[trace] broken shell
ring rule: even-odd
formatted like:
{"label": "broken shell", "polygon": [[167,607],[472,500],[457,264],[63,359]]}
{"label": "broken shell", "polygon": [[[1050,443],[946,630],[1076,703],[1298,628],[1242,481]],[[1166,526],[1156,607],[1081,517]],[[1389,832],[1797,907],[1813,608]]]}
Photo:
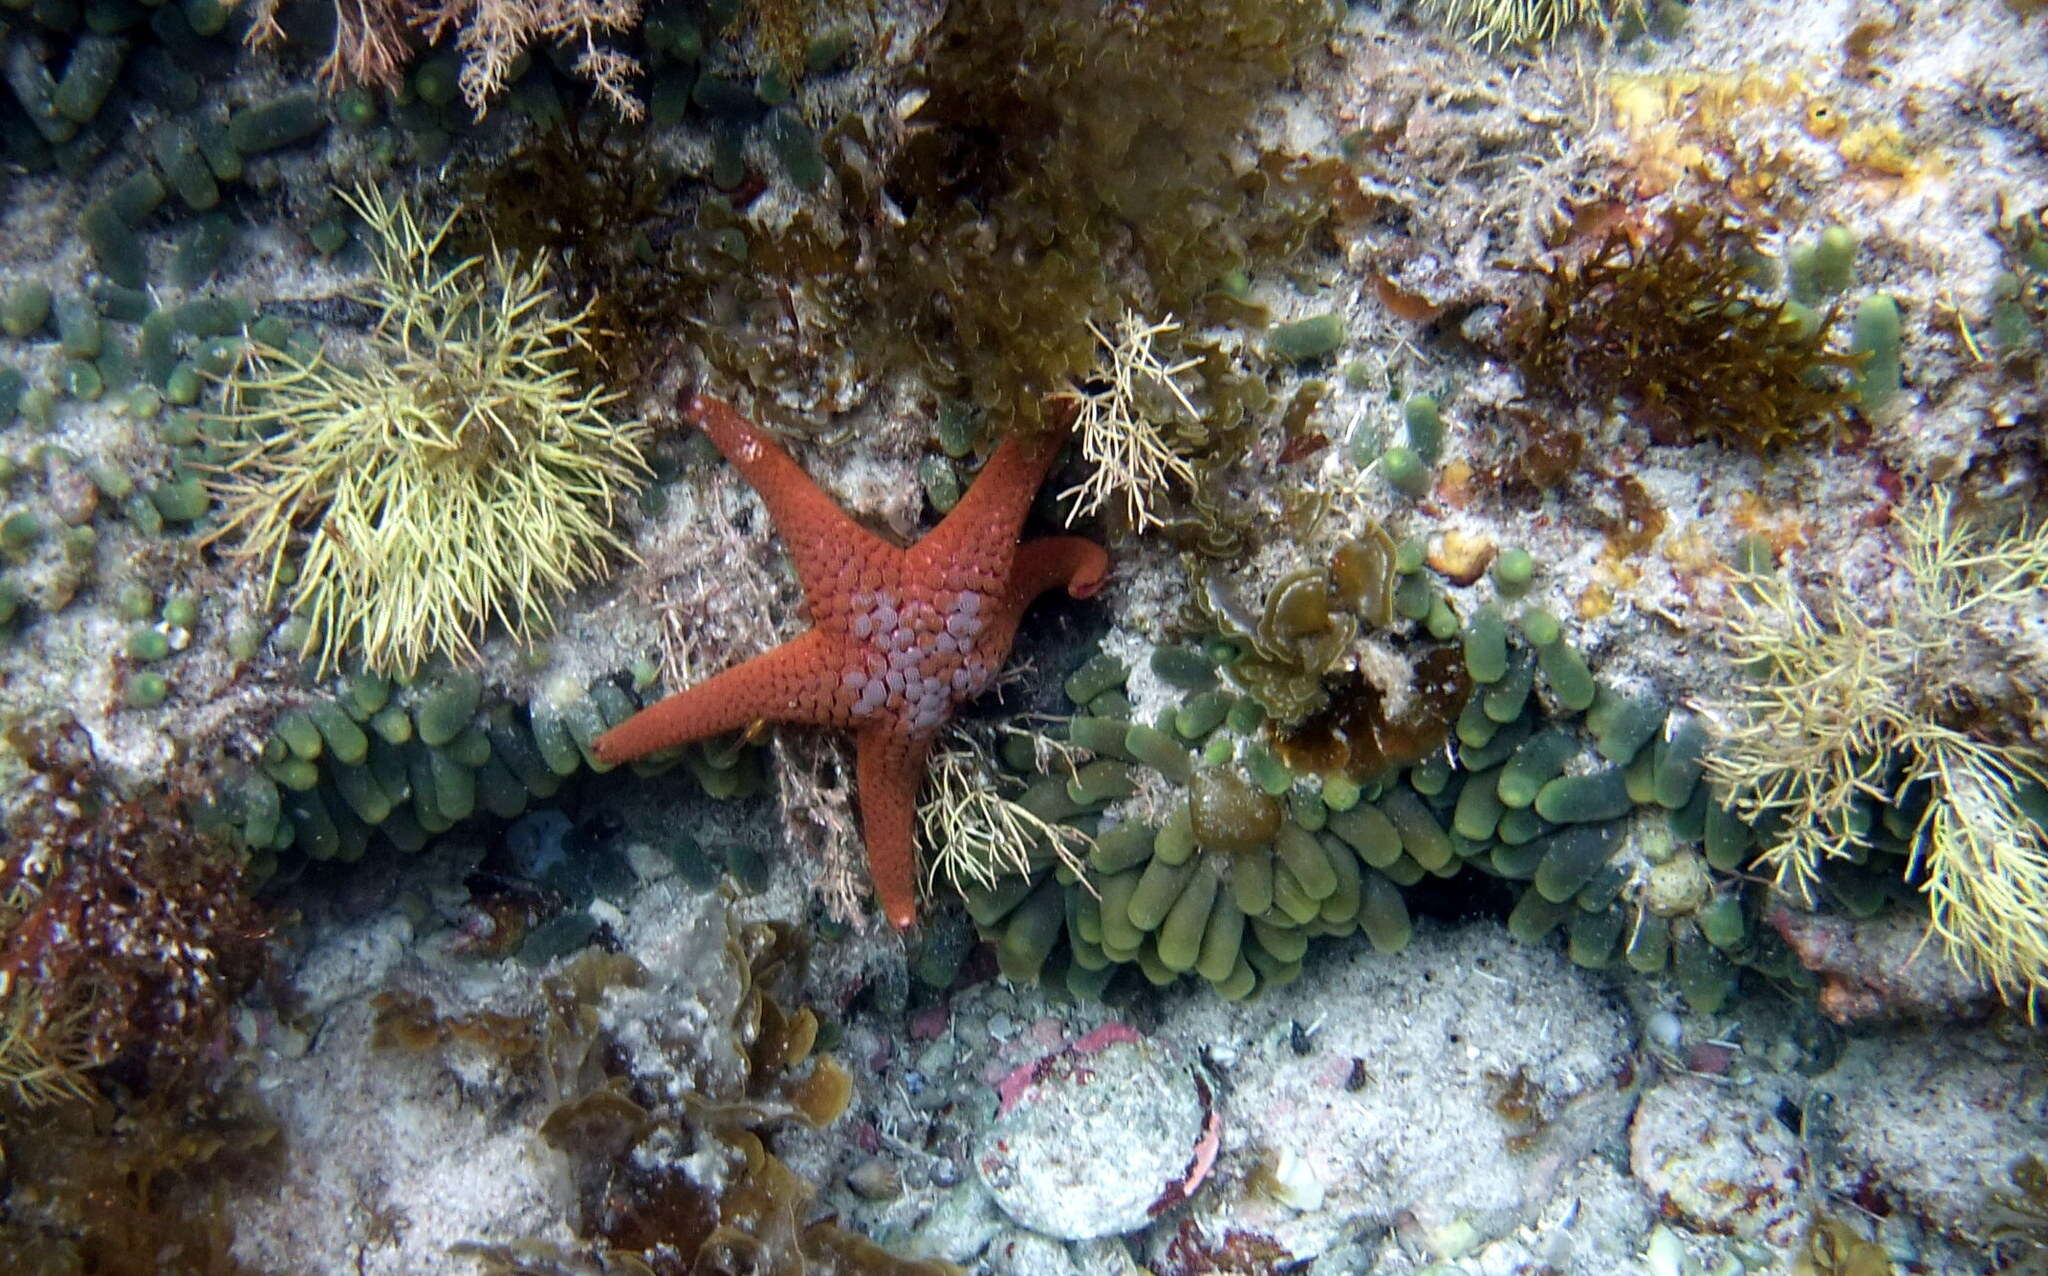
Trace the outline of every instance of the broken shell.
{"label": "broken shell", "polygon": [[1454,528],[1444,532],[1437,540],[1427,559],[1429,567],[1458,586],[1468,586],[1474,583],[1492,562],[1497,548],[1491,538]]}

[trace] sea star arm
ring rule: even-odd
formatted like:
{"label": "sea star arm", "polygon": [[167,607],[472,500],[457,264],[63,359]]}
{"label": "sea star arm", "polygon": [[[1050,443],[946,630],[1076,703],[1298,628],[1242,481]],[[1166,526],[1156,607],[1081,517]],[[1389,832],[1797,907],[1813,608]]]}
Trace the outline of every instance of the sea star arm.
{"label": "sea star arm", "polygon": [[1086,599],[1098,592],[1105,580],[1109,569],[1108,555],[1101,545],[1080,536],[1052,536],[1030,540],[1019,546],[1013,564],[1006,594],[1024,605],[1051,589],[1064,587],[1072,598]]}
{"label": "sea star arm", "polygon": [[1030,540],[1018,546],[1007,583],[995,606],[986,636],[990,649],[1007,653],[1026,609],[1041,594],[1063,586],[1073,598],[1088,598],[1098,591],[1106,578],[1109,564],[1107,553],[1096,543],[1077,536],[1056,536]]}
{"label": "sea star arm", "polygon": [[876,552],[893,549],[856,522],[798,466],[785,449],[724,401],[703,395],[691,395],[682,406],[683,417],[701,428],[761,497],[793,561],[803,589],[812,601],[861,586],[847,582],[848,568],[856,558],[873,558]]}
{"label": "sea star arm", "polygon": [[1014,434],[1005,439],[949,514],[909,550],[912,564],[985,576],[987,585],[999,587],[1032,500],[1057,456],[1078,407],[1069,400],[1049,402],[1047,430],[1027,441]]}
{"label": "sea star arm", "polygon": [[891,924],[900,930],[909,928],[916,920],[915,847],[915,817],[917,794],[924,776],[931,737],[911,736],[879,726],[864,729],[857,734],[856,774],[859,787],[859,804],[870,876],[880,905]]}
{"label": "sea star arm", "polygon": [[601,761],[615,764],[745,727],[758,720],[824,726],[845,726],[851,723],[842,708],[841,673],[831,659],[829,645],[816,629],[653,704],[597,738],[593,749]]}

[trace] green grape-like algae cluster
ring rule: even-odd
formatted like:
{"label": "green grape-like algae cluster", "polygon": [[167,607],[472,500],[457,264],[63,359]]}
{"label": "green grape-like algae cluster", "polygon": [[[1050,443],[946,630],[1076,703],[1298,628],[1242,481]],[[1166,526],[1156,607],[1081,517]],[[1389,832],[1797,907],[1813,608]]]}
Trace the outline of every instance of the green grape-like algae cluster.
{"label": "green grape-like algae cluster", "polygon": [[[361,859],[365,854],[420,851],[435,836],[478,814],[509,820],[552,798],[573,776],[611,771],[592,751],[596,737],[654,701],[652,679],[602,678],[585,687],[550,687],[524,705],[488,693],[481,679],[472,673],[442,674],[403,687],[375,674],[358,672],[278,715],[255,764],[225,779],[212,816],[257,856],[250,870],[259,881],[290,879],[310,861]],[[650,775],[684,764],[707,795],[720,800],[753,795],[765,784],[760,749],[722,738],[632,763],[635,774]],[[681,847],[678,860],[697,858]]]}
{"label": "green grape-like algae cluster", "polygon": [[[1077,709],[1065,737],[1095,759],[1069,772],[1040,770],[1030,748],[1004,751],[1025,786],[1019,800],[1037,815],[1087,830],[1096,843],[1079,870],[1047,856],[1034,874],[969,892],[968,908],[1012,978],[1054,978],[1079,995],[1097,996],[1127,967],[1156,985],[1194,974],[1231,999],[1295,978],[1314,940],[1362,933],[1380,952],[1399,950],[1413,929],[1407,892],[1426,882],[1491,879],[1514,900],[1508,927],[1528,943],[1562,930],[1571,959],[1590,968],[1621,962],[1642,973],[1670,972],[1690,1003],[1706,1011],[1723,1005],[1744,965],[1793,982],[1810,981],[1729,874],[1755,851],[1755,832],[1732,816],[1702,775],[1709,734],[1697,718],[1600,682],[1549,612],[1527,607],[1511,620],[1489,603],[1466,616],[1453,644],[1411,646],[1419,672],[1453,692],[1432,703],[1436,743],[1398,753],[1370,748],[1332,754],[1269,720],[1262,706],[1224,686],[1235,645],[1159,648],[1152,671],[1187,695],[1157,723],[1131,720],[1121,664],[1097,655],[1066,682]],[[1163,780],[1176,797],[1160,819],[1105,818],[1106,807]],[[1399,739],[1413,744],[1423,723],[1402,723]],[[1444,655],[1461,669],[1430,672]]]}

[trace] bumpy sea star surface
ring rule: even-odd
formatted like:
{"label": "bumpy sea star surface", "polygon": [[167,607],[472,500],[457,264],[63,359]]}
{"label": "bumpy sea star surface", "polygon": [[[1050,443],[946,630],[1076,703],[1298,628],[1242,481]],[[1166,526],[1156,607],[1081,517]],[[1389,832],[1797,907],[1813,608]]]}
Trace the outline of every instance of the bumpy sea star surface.
{"label": "bumpy sea star surface", "polygon": [[1087,598],[1102,586],[1109,566],[1105,550],[1083,537],[1057,536],[1018,542],[1025,512],[1054,460],[1072,415],[1071,404],[1052,412],[1058,428],[1027,442],[1012,436],[999,447],[953,511],[913,546],[896,547],[856,523],[772,440],[723,401],[696,394],[684,404],[684,416],[703,430],[760,494],[793,557],[814,626],[803,635],[655,704],[598,738],[595,750],[607,762],[621,762],[766,720],[855,731],[859,800],[871,878],[887,918],[900,929],[915,922],[915,806],[932,740],[959,705],[987,690],[1002,669],[1024,609],[1040,594],[1063,585],[1072,597]]}

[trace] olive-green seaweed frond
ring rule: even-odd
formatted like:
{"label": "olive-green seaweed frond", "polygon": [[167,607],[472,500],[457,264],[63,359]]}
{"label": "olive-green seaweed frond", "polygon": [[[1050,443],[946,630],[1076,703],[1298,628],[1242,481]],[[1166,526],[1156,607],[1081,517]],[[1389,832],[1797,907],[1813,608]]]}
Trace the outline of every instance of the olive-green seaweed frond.
{"label": "olive-green seaweed frond", "polygon": [[1887,603],[1860,599],[1832,587],[1810,606],[1791,583],[1774,573],[1740,574],[1722,634],[1745,679],[1737,694],[1705,707],[1719,735],[1707,765],[1737,814],[1750,823],[1783,828],[1759,858],[1784,889],[1811,899],[1830,860],[1863,858],[1872,842],[1871,807],[1912,811],[1906,872],[1928,901],[1931,929],[1953,958],[2029,1009],[2048,988],[2048,832],[2039,819],[2048,781],[2048,758],[2023,738],[1989,738],[1980,723],[1958,712],[1977,666],[2010,661],[2001,633],[2039,603],[2048,582],[2048,523],[2036,520],[2004,527],[1959,513],[1949,492],[1939,489],[1902,506],[1895,517],[1906,588]]}
{"label": "olive-green seaweed frond", "polygon": [[431,656],[473,657],[478,638],[495,619],[522,639],[548,626],[556,597],[601,575],[610,556],[625,550],[610,526],[615,505],[645,475],[643,423],[613,419],[605,409],[620,396],[579,385],[569,357],[585,343],[587,311],[559,315],[540,260],[522,262],[496,251],[448,264],[437,256],[454,218],[424,227],[405,203],[364,188],[345,198],[367,223],[374,270],[358,296],[378,311],[362,357],[338,360],[317,347],[278,349],[256,343],[226,388],[218,429],[226,455],[210,482],[225,511],[220,532],[237,556],[263,565],[272,597],[281,595],[311,624],[304,652],[326,671],[351,652],[378,672],[411,672]]}

